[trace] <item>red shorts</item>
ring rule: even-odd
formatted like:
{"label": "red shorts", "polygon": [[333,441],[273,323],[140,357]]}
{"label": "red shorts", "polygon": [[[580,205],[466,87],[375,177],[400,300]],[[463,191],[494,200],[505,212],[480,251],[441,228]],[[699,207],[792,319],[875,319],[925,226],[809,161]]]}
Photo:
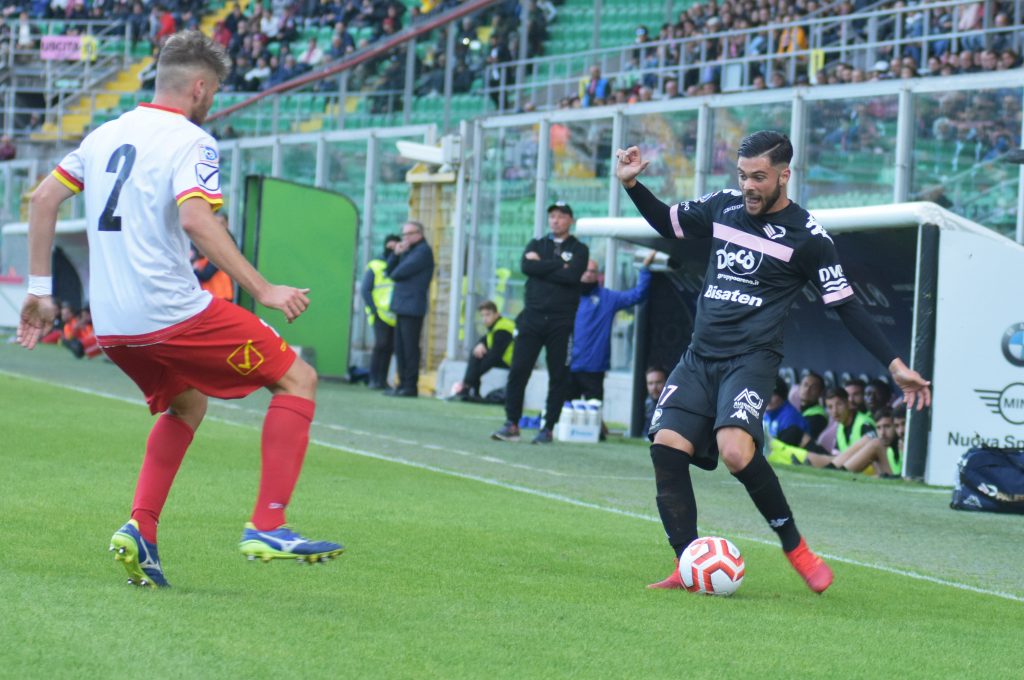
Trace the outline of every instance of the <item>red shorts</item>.
{"label": "red shorts", "polygon": [[134,381],[143,392],[152,413],[167,411],[172,400],[187,389],[194,388],[208,396],[225,399],[242,398],[260,388],[276,384],[296,360],[296,354],[272,328],[253,314],[215,297],[204,311],[187,320],[169,328],[142,336],[119,337],[105,336],[99,338],[100,344],[113,362]]}

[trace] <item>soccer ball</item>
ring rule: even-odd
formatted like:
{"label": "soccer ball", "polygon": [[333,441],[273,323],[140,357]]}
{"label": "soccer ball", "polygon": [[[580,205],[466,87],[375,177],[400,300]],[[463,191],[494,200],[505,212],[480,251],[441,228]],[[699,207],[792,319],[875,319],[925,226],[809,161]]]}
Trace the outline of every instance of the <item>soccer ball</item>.
{"label": "soccer ball", "polygon": [[679,575],[687,591],[716,595],[727,596],[736,592],[742,583],[745,573],[744,561],[738,548],[729,540],[719,537],[706,537],[696,539],[681,554],[679,564]]}

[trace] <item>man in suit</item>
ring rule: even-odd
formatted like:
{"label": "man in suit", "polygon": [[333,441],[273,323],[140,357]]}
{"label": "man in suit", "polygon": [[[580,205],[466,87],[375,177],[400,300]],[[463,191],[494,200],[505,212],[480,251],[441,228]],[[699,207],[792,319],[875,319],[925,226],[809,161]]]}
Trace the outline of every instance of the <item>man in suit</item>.
{"label": "man in suit", "polygon": [[388,259],[386,274],[394,283],[391,305],[391,311],[396,315],[395,338],[395,348],[399,379],[398,387],[384,391],[387,396],[416,397],[420,362],[420,337],[428,303],[428,292],[434,268],[434,259],[432,250],[425,240],[423,224],[415,221],[407,221],[402,228],[402,240],[395,247]]}

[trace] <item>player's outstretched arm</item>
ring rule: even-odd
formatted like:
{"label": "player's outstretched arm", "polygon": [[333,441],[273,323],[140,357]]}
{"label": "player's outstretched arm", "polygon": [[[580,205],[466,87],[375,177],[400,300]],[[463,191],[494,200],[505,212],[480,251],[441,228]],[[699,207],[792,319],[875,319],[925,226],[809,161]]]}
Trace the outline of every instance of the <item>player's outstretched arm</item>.
{"label": "player's outstretched arm", "polygon": [[309,306],[308,290],[269,283],[244,257],[214,214],[210,204],[200,197],[194,197],[183,202],[178,210],[183,229],[198,249],[220,269],[236,282],[260,304],[283,312],[289,323],[302,314]]}
{"label": "player's outstretched arm", "polygon": [[897,354],[868,313],[866,309],[858,299],[853,298],[848,302],[833,308],[852,335],[882,363],[887,366],[897,386],[902,390],[907,408],[912,408],[916,405],[918,411],[931,405],[930,382],[924,379],[919,373],[908,367]]}
{"label": "player's outstretched arm", "polygon": [[29,292],[22,305],[16,340],[25,348],[32,349],[42,335],[51,328],[56,311],[51,295],[51,257],[57,218],[60,205],[75,194],[51,176],[47,176],[34,191],[29,204],[29,227],[28,236],[29,258]]}
{"label": "player's outstretched arm", "polygon": [[902,390],[905,403],[908,409],[915,408],[921,410],[931,405],[930,381],[925,380],[920,374],[907,366],[898,356],[889,365],[890,372],[897,386]]}

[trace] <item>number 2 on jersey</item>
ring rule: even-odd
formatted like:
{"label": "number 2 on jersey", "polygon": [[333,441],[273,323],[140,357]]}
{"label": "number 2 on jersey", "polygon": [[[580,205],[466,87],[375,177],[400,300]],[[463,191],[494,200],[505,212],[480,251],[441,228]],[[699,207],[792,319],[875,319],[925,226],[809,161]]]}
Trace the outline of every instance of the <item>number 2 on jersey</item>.
{"label": "number 2 on jersey", "polygon": [[[99,219],[98,231],[121,231],[121,217],[113,215],[124,183],[130,175],[136,156],[136,149],[133,145],[125,144],[116,149],[108,161],[106,172],[117,174],[114,184],[103,211]],[[123,157],[124,162],[120,163]]]}

